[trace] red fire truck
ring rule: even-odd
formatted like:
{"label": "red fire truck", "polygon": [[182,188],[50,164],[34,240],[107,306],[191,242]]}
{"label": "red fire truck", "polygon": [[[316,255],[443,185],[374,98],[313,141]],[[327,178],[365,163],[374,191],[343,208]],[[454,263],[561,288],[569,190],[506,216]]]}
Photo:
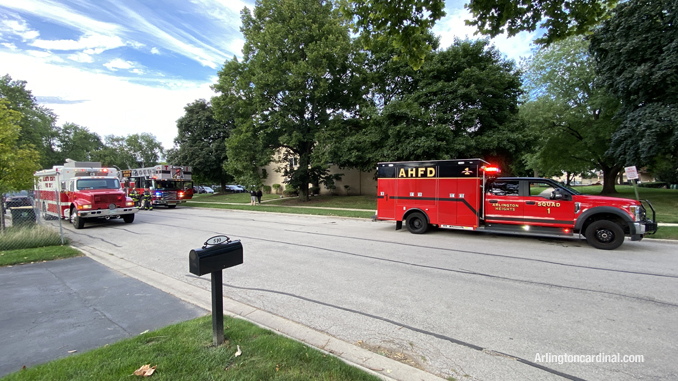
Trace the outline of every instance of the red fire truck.
{"label": "red fire truck", "polygon": [[619,247],[623,242],[625,236],[630,236],[633,241],[641,240],[644,235],[656,232],[655,212],[649,201],[644,200],[652,211],[652,219],[648,219],[645,208],[641,202],[622,198],[583,195],[577,191],[552,180],[543,178],[497,177],[500,172],[499,168],[479,159],[458,159],[452,160],[412,162],[386,162],[378,164],[378,201],[377,220],[396,220],[396,229],[401,229],[404,221],[410,233],[418,234],[425,233],[430,226],[442,228],[482,231],[496,233],[547,236],[572,237],[576,234],[584,237],[593,247],[610,250]]}
{"label": "red fire truck", "polygon": [[135,188],[140,195],[146,190],[150,191],[152,198],[152,202],[154,206],[163,205],[171,209],[183,202],[192,198],[193,194],[193,187],[191,167],[187,166],[157,165],[153,167],[140,168],[127,170],[122,170],[124,187],[128,194]]}
{"label": "red fire truck", "polygon": [[121,188],[117,169],[101,167],[101,162],[79,162],[68,160],[63,166],[55,166],[51,169],[42,170],[35,173],[36,180],[35,185],[37,207],[41,210],[42,216],[52,216],[70,220],[76,229],[84,228],[85,221],[96,218],[122,218],[125,223],[133,223],[134,215],[138,210],[131,199],[127,197]]}

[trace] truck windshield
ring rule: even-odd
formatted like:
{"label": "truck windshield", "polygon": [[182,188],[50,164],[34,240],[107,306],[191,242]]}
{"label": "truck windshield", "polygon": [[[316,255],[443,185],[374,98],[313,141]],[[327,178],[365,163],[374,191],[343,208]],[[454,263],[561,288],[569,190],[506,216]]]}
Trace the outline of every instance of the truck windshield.
{"label": "truck windshield", "polygon": [[155,182],[155,189],[158,190],[182,190],[183,188],[183,182],[179,181],[157,180]]}
{"label": "truck windshield", "polygon": [[107,179],[103,178],[101,179],[81,179],[77,180],[76,187],[77,190],[83,190],[106,189],[120,189],[120,183],[118,179]]}

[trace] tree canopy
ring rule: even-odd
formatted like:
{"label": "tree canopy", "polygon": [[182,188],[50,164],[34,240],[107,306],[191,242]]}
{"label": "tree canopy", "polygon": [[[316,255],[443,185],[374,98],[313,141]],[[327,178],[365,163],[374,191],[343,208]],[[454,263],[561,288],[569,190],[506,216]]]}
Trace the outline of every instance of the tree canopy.
{"label": "tree canopy", "polygon": [[372,52],[372,57],[383,62],[366,65],[373,71],[375,81],[371,93],[371,107],[364,107],[352,123],[345,123],[334,131],[329,155],[331,162],[346,167],[356,167],[366,170],[373,169],[379,161],[447,159],[462,157],[481,157],[502,163],[505,169],[526,143],[523,134],[523,128],[517,117],[521,83],[520,75],[513,62],[503,59],[500,53],[486,41],[457,40],[449,49],[429,53],[421,69],[415,72],[409,65],[389,61],[388,52],[391,48],[385,43],[383,54]]}
{"label": "tree canopy", "polygon": [[167,158],[168,163],[174,165],[189,165],[193,167],[193,176],[194,180],[205,182],[219,182],[224,190],[227,181],[231,178],[223,167],[227,159],[227,153],[225,141],[232,126],[232,120],[229,124],[216,120],[210,103],[203,99],[199,99],[185,106],[185,114],[177,121],[178,135],[174,141],[175,147],[168,151]]}
{"label": "tree canopy", "polygon": [[20,142],[21,130],[20,121],[22,116],[20,112],[15,111],[8,109],[6,100],[0,99],[0,195],[4,195],[7,192],[25,189],[31,189],[33,182],[33,173],[40,168],[39,161],[41,157],[31,144]]}
{"label": "tree canopy", "polygon": [[[573,35],[581,35],[589,33],[591,29],[607,17],[609,11],[617,4],[618,0],[469,0],[465,7],[472,13],[472,19],[465,22],[469,25],[476,26],[480,33],[493,37],[505,32],[511,37],[522,31],[534,31],[538,28],[545,30],[544,36],[535,42],[542,44],[549,44]],[[444,16],[445,0],[342,0],[342,12],[353,22],[354,32],[362,32],[369,47],[374,39],[389,40],[399,50],[399,54],[415,69],[421,67],[426,55],[431,49],[431,41],[427,39],[426,35],[438,20]]]}
{"label": "tree canopy", "polygon": [[56,116],[52,111],[38,104],[31,91],[26,88],[27,82],[22,80],[14,80],[8,75],[4,75],[0,80],[0,99],[4,99],[7,102],[6,107],[10,110],[16,111],[20,113],[21,117],[17,124],[20,126],[20,134],[18,138],[18,144],[31,144],[40,155],[40,163],[42,167],[51,167],[57,158],[54,155],[53,139],[56,137]]}
{"label": "tree canopy", "polygon": [[592,58],[588,51],[588,41],[581,37],[571,37],[542,48],[527,64],[525,70],[527,101],[521,107],[521,115],[537,140],[537,151],[531,166],[544,175],[560,175],[562,171],[580,173],[596,169],[602,170],[605,178],[603,193],[615,193],[615,179],[624,164],[608,153],[611,138],[619,124],[613,118],[619,107],[619,101],[605,89],[596,84],[596,75]]}
{"label": "tree canopy", "polygon": [[591,50],[595,58],[595,64],[602,84],[622,100],[622,106],[617,116],[622,122],[612,141],[614,154],[628,164],[641,165],[651,164],[658,157],[673,157],[674,169],[678,166],[678,3],[673,0],[631,0],[620,4],[614,10],[611,18],[603,23],[591,37]]}
{"label": "tree canopy", "polygon": [[338,14],[331,1],[305,0],[258,0],[252,13],[247,9],[242,12],[242,31],[246,39],[243,51],[244,55],[242,64],[235,59],[226,63],[219,73],[219,82],[213,89],[222,94],[212,100],[217,117],[223,122],[232,117],[236,118],[236,125],[227,141],[229,155],[228,168],[239,179],[254,178],[260,165],[270,162],[273,151],[280,150],[285,162],[292,158],[299,166],[284,166],[284,172],[289,184],[299,189],[304,200],[308,198],[308,184],[322,181],[326,164],[313,154],[319,140],[334,118],[343,118],[356,104],[362,90],[355,80],[359,67],[354,60],[356,55],[344,21]]}

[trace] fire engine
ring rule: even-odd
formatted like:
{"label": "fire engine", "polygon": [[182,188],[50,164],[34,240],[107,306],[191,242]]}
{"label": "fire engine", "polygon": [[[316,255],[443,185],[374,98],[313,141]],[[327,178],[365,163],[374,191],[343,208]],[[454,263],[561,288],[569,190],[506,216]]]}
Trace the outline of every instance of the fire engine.
{"label": "fire engine", "polygon": [[102,167],[100,162],[79,162],[68,159],[64,166],[53,166],[53,168],[35,172],[35,189],[39,203],[38,207],[44,216],[53,216],[69,220],[77,230],[84,227],[85,221],[95,218],[122,218],[125,223],[132,223],[138,210],[131,199],[127,197],[121,188],[117,169]]}
{"label": "fire engine", "polygon": [[143,194],[144,190],[149,190],[152,197],[152,202],[154,206],[159,205],[164,205],[171,209],[176,208],[177,205],[187,200],[192,199],[193,193],[193,186],[191,168],[190,166],[158,165],[151,167],[132,169],[122,171],[124,188],[129,193],[135,188],[139,194]]}
{"label": "fire engine", "polygon": [[410,233],[423,234],[431,227],[480,231],[496,233],[565,237],[584,236],[589,244],[600,249],[614,250],[623,243],[625,236],[630,236],[632,241],[640,241],[644,235],[656,232],[655,212],[650,202],[645,200],[652,212],[652,219],[648,218],[644,205],[639,201],[621,198],[583,195],[579,192],[550,179],[531,177],[498,177],[500,169],[481,159],[457,159],[451,160],[408,162],[383,162],[378,164],[378,200],[377,219],[396,221],[396,230],[401,229],[404,221]]}

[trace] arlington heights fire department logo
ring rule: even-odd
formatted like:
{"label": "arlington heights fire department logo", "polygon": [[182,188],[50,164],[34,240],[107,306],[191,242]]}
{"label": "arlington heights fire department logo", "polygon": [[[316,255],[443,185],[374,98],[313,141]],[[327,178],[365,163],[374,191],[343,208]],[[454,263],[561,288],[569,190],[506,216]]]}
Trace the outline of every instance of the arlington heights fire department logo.
{"label": "arlington heights fire department logo", "polygon": [[469,168],[467,167],[461,172],[465,175],[471,175],[473,172],[469,170]]}

